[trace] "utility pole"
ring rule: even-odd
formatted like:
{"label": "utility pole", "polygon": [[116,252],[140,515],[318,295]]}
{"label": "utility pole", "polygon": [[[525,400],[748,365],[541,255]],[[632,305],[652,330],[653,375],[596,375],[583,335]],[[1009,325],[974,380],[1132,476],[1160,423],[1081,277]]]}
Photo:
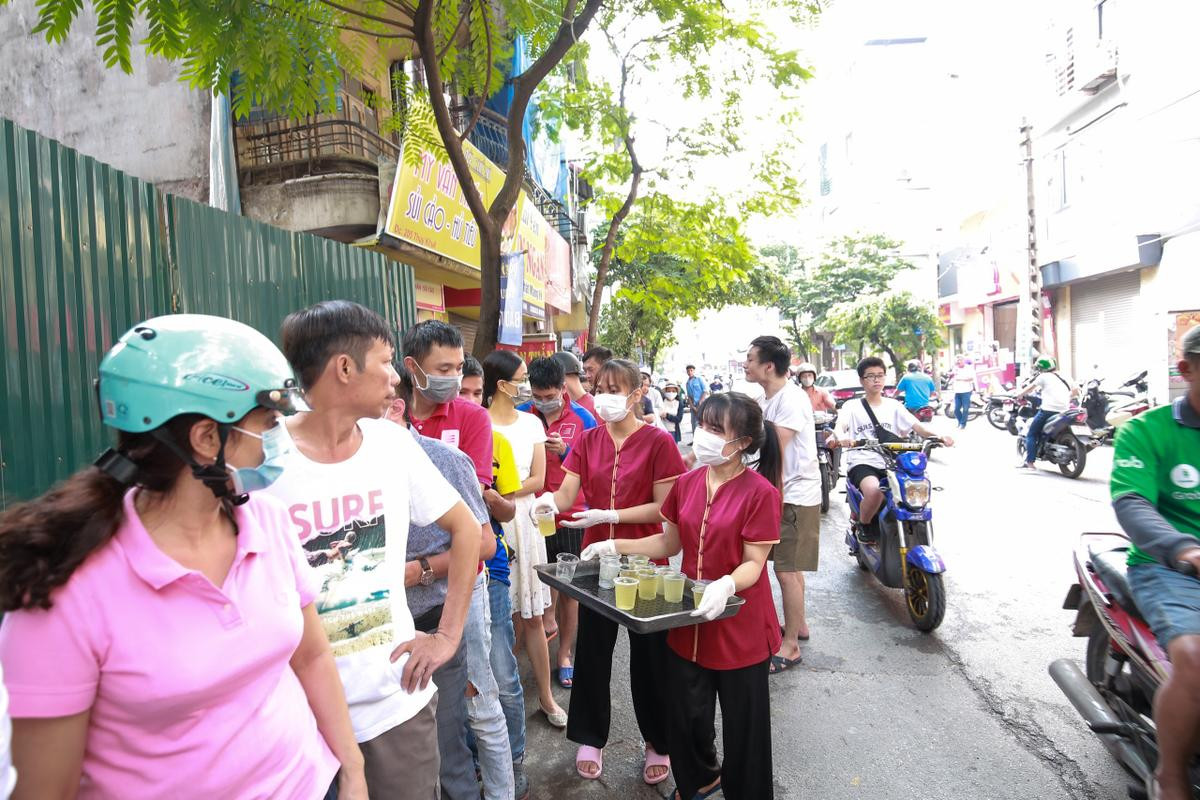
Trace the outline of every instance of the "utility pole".
{"label": "utility pole", "polygon": [[1023,135],[1024,160],[1026,171],[1027,205],[1027,278],[1024,282],[1019,304],[1019,311],[1024,320],[1018,323],[1016,361],[1022,374],[1026,374],[1037,354],[1041,352],[1042,338],[1042,281],[1037,252],[1037,232],[1035,208],[1035,184],[1032,127],[1024,118],[1019,132]]}

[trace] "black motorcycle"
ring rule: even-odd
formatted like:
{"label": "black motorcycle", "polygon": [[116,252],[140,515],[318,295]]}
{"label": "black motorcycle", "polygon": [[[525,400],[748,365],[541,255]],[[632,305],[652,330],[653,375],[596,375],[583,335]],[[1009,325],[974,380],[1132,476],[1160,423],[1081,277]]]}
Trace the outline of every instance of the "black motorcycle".
{"label": "black motorcycle", "polygon": [[1152,404],[1146,396],[1149,388],[1145,379],[1149,371],[1144,370],[1123,382],[1116,390],[1106,391],[1101,388],[1102,379],[1094,378],[1086,384],[1082,406],[1087,412],[1087,423],[1092,430],[1094,446],[1113,443],[1117,427],[1132,417],[1150,408]]}
{"label": "black motorcycle", "polygon": [[821,513],[827,512],[830,504],[830,495],[840,475],[840,450],[829,448],[827,443],[834,435],[834,427],[836,420],[836,414],[825,412],[814,412],[815,433],[821,480]]}
{"label": "black motorcycle", "polygon": [[[1043,460],[1057,465],[1064,476],[1077,479],[1085,468],[1087,452],[1091,449],[1092,432],[1086,423],[1087,413],[1081,409],[1072,409],[1049,417],[1038,440],[1035,460]],[[1026,432],[1030,423],[1026,420],[1019,429],[1018,452],[1022,458],[1026,458]]]}
{"label": "black motorcycle", "polygon": [[1023,437],[1029,422],[1036,414],[1040,408],[1040,397],[1033,395],[1028,395],[1022,398],[1011,400],[1008,411],[1008,415],[1004,427],[1011,435]]}

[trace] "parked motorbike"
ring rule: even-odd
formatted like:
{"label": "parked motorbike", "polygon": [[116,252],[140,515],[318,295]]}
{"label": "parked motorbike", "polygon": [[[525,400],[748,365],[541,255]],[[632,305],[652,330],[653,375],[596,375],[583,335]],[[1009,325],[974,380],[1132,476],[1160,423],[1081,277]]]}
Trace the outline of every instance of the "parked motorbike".
{"label": "parked motorbike", "polygon": [[[1047,420],[1037,444],[1037,450],[1034,461],[1043,460],[1055,464],[1065,476],[1077,479],[1085,468],[1087,451],[1093,449],[1091,428],[1086,424],[1087,413],[1078,407],[1052,416]],[[1030,420],[1023,420],[1018,429],[1018,452],[1022,459],[1026,457],[1026,434]]]}
{"label": "parked motorbike", "polygon": [[840,475],[840,456],[837,449],[830,449],[827,444],[828,440],[832,438],[837,414],[825,412],[814,412],[814,420],[816,432],[816,440],[821,480],[822,497],[821,502],[821,513],[826,513],[829,507],[830,495]]}
{"label": "parked motorbike", "polygon": [[[968,421],[974,420],[986,411],[986,405],[977,392],[972,394],[968,410]],[[954,393],[946,395],[949,399],[943,406],[943,411],[944,415],[951,418],[955,418],[954,409]]]}
{"label": "parked motorbike", "polygon": [[1040,408],[1040,397],[1030,395],[1019,399],[1014,399],[1009,406],[1009,415],[1004,427],[1012,436],[1023,436],[1029,422],[1036,414]]}
{"label": "parked motorbike", "polygon": [[[1145,798],[1158,760],[1156,729],[1152,719],[1153,697],[1171,671],[1170,662],[1136,607],[1128,584],[1126,562],[1129,540],[1120,533],[1084,533],[1075,552],[1076,583],[1070,587],[1063,608],[1077,611],[1072,631],[1076,637],[1088,638],[1083,670],[1073,659],[1058,659],[1048,667],[1052,678],[1109,752],[1136,778],[1137,784],[1129,787],[1130,797]],[[1192,764],[1191,777],[1193,795],[1200,798],[1200,764]],[[1183,564],[1180,571],[1190,571],[1190,564]]]}
{"label": "parked motorbike", "polygon": [[1148,371],[1142,371],[1125,381],[1116,390],[1106,391],[1101,388],[1102,379],[1094,378],[1088,382],[1085,389],[1083,405],[1087,412],[1087,423],[1093,431],[1093,447],[1112,443],[1119,427],[1133,417],[1151,408],[1152,404],[1147,395],[1148,385],[1145,380]]}
{"label": "parked motorbike", "polygon": [[[934,630],[943,621],[946,605],[946,593],[942,574],[945,570],[944,562],[933,547],[932,514],[929,504],[933,488],[925,474],[930,450],[941,445],[941,439],[929,439],[919,444],[906,442],[886,443],[870,440],[854,443],[853,449],[869,450],[883,456],[889,480],[882,487],[886,498],[873,526],[865,526],[857,519],[863,495],[847,480],[847,499],[852,511],[851,522],[845,541],[862,570],[871,572],[888,588],[903,588],[910,617],[917,628],[926,632]],[[880,532],[877,539],[868,538],[867,532],[874,526]]]}

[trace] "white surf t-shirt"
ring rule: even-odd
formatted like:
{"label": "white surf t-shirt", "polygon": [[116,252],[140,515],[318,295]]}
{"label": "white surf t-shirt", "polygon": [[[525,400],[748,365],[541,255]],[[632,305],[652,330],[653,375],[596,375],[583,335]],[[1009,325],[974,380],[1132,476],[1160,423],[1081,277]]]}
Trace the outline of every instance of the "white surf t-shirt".
{"label": "white surf t-shirt", "polygon": [[386,419],[362,419],[358,424],[364,438],[358,451],[346,461],[330,465],[309,460],[293,447],[281,476],[266,492],[283,501],[312,568],[319,574],[320,587],[316,607],[333,649],[358,742],[368,741],[408,720],[428,704],[436,689],[433,683],[410,694],[399,683],[408,655],[392,663],[388,659],[394,647],[415,637],[415,628],[403,589],[407,539],[410,525],[432,524],[461,500],[457,492],[445,480],[407,430]]}

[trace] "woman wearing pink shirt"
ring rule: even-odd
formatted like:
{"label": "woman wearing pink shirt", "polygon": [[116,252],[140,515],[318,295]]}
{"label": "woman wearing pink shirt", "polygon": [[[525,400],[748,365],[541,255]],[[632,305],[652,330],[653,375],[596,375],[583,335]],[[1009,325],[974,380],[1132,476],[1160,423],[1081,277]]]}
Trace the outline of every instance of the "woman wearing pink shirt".
{"label": "woman wearing pink shirt", "polygon": [[[637,540],[617,539],[592,545],[582,555],[590,559],[606,553],[643,554],[659,560],[682,551],[682,571],[689,577],[711,581],[693,615],[709,621],[669,631],[664,686],[667,693],[667,741],[677,789],[674,798],[706,798],[720,791],[730,800],[771,800],[773,791],[768,663],[780,644],[780,628],[764,564],[773,544],[778,543],[782,501],[779,489],[782,466],[781,448],[772,423],[764,422],[760,406],[745,394],[713,394],[699,406],[700,422],[692,445],[700,467],[678,478],[662,506],[665,533]],[[715,745],[716,700],[722,709],[724,762],[719,761]],[[735,591],[745,602],[737,616],[716,620]],[[756,470],[748,469],[746,461],[756,454]]]}
{"label": "woman wearing pink shirt", "polygon": [[363,768],[331,650],[312,603],[318,588],[281,504],[251,493],[278,478],[281,449],[277,415],[304,407],[287,361],[267,338],[242,323],[197,314],[150,319],[126,333],[100,364],[99,403],[104,422],[118,430],[116,448],[39,498],[13,507],[0,517],[0,652],[13,716],[13,762],[19,776],[14,798],[323,798],[337,775],[340,800],[367,797]]}
{"label": "woman wearing pink shirt", "polygon": [[[594,377],[596,410],[607,425],[585,431],[572,449],[563,465],[564,477],[556,493],[545,493],[533,505],[534,514],[571,508],[581,491],[589,509],[577,513],[564,527],[586,528],[582,544],[615,540],[639,539],[662,533],[661,504],[685,467],[670,433],[641,420],[642,378],[637,366],[625,359],[613,359],[600,366]],[[579,775],[588,780],[600,778],[611,719],[610,679],[618,625],[581,606],[579,611],[573,687],[567,727],[568,738],[579,744],[575,764]],[[665,633],[630,634],[630,685],[635,715],[646,746],[642,780],[651,785],[661,783],[669,775],[663,694],[662,666],[667,656]]]}

